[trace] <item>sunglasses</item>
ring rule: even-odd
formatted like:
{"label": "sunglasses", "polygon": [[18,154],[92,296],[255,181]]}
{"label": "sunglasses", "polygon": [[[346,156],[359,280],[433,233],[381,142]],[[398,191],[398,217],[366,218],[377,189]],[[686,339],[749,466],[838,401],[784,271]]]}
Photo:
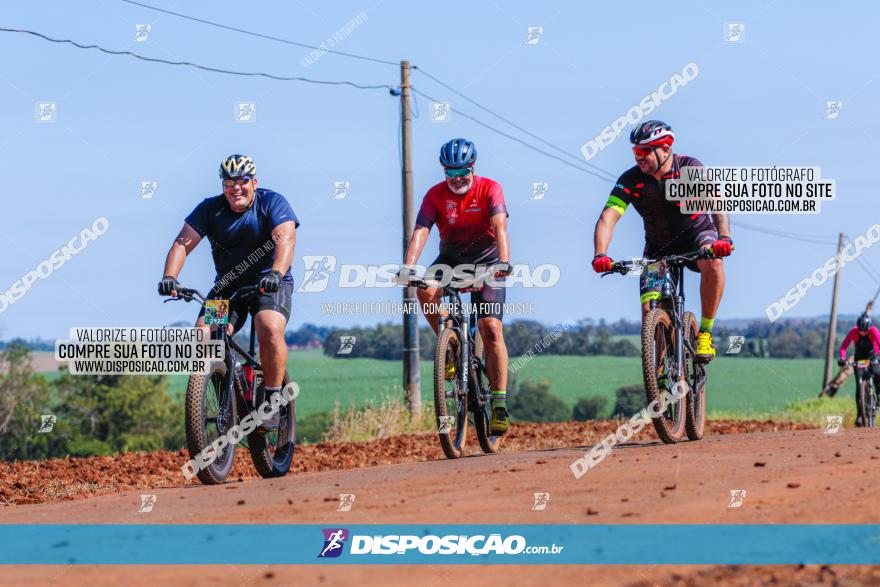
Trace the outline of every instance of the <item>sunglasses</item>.
{"label": "sunglasses", "polygon": [[652,153],[655,147],[648,147],[634,146],[632,149],[635,155],[640,157],[644,157]]}
{"label": "sunglasses", "polygon": [[463,168],[445,168],[444,170],[446,177],[452,178],[465,177],[473,171],[473,167],[467,167]]}
{"label": "sunglasses", "polygon": [[224,179],[223,182],[224,187],[231,188],[236,186],[240,186],[242,187],[248,184],[253,178],[252,176],[246,176],[248,175],[229,179]]}

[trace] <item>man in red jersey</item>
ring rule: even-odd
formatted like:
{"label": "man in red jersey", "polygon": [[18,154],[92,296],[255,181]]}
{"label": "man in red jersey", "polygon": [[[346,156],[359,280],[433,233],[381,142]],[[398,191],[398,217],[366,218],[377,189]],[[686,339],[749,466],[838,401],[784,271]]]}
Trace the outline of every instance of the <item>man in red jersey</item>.
{"label": "man in red jersey", "polygon": [[[510,250],[507,229],[507,211],[501,186],[496,181],[475,175],[474,166],[477,155],[475,145],[466,139],[457,138],[441,146],[440,162],[444,169],[446,179],[428,190],[418,214],[414,231],[406,253],[403,271],[412,270],[421,255],[431,228],[436,223],[440,234],[440,254],[429,269],[427,277],[435,279],[434,270],[447,271],[461,265],[473,265],[489,269],[498,280],[510,274]],[[471,302],[477,307],[478,329],[486,349],[486,365],[492,391],[492,412],[491,431],[493,435],[503,434],[508,429],[509,419],[506,403],[508,356],[503,337],[502,321],[506,289],[492,279],[471,295]],[[441,291],[438,287],[417,290],[424,314],[434,331],[438,333],[439,315],[437,308]],[[445,377],[452,379],[456,373],[450,367]]]}

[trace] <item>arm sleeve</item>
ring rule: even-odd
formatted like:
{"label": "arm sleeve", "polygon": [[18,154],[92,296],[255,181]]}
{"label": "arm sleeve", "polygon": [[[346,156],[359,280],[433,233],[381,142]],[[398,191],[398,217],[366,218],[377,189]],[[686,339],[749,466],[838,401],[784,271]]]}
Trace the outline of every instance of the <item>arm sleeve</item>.
{"label": "arm sleeve", "polygon": [[205,199],[195,207],[191,213],[185,218],[185,222],[195,230],[201,237],[205,237],[208,231],[208,212],[209,200]]}
{"label": "arm sleeve", "polygon": [[850,343],[854,341],[857,335],[857,328],[853,327],[848,333],[841,345],[839,351],[839,355],[840,359],[846,359],[846,350]]}
{"label": "arm sleeve", "polygon": [[277,193],[269,204],[268,209],[268,216],[270,223],[272,229],[285,222],[293,221],[296,227],[301,226],[287,199],[281,195]]}
{"label": "arm sleeve", "polygon": [[872,326],[869,331],[869,334],[871,338],[876,356],[880,356],[880,331],[874,326]]}
{"label": "arm sleeve", "polygon": [[436,210],[431,202],[429,197],[426,195],[418,212],[415,224],[429,229],[433,226],[436,221]]}
{"label": "arm sleeve", "polygon": [[632,190],[624,184],[624,176],[621,176],[617,181],[608,198],[604,207],[607,208],[612,208],[622,215],[624,214],[628,206],[633,201]]}
{"label": "arm sleeve", "polygon": [[490,189],[488,196],[488,205],[489,217],[502,213],[509,217],[507,210],[502,188],[500,184],[494,183]]}

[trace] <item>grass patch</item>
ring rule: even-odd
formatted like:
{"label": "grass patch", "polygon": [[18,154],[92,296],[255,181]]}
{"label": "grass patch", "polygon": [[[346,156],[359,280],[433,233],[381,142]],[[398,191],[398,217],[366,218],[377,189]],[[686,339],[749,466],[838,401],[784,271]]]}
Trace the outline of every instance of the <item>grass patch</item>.
{"label": "grass patch", "polygon": [[324,435],[325,441],[352,442],[384,438],[406,433],[436,431],[433,413],[433,405],[425,405],[421,417],[414,417],[397,397],[385,396],[379,402],[371,403],[360,409],[350,406],[342,415],[337,401],[329,428]]}

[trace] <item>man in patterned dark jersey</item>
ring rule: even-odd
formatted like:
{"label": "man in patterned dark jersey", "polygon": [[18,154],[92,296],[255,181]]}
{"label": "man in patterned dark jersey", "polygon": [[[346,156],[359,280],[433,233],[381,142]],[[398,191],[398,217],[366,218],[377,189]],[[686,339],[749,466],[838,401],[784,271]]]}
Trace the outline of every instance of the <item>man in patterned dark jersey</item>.
{"label": "man in patterned dark jersey", "polygon": [[[688,264],[688,268],[701,273],[700,290],[702,314],[696,349],[697,358],[705,362],[711,361],[716,354],[711,332],[724,288],[724,269],[720,258],[729,255],[733,249],[727,214],[683,214],[679,209],[682,203],[666,200],[664,191],[666,179],[679,179],[682,167],[703,165],[697,158],[672,153],[671,149],[675,136],[670,126],[660,121],[652,120],[641,123],[630,134],[636,165],[620,176],[608,199],[595,227],[593,269],[600,273],[611,269],[613,262],[607,254],[615,225],[631,203],[643,219],[646,239],[644,255],[650,258],[666,255],[686,253],[699,248],[711,248],[716,258],[698,260]],[[649,309],[649,302],[660,297],[660,285],[649,285],[643,273],[640,285],[643,320]]]}
{"label": "man in patterned dark jersey", "polygon": [[[486,348],[486,365],[492,391],[492,412],[491,431],[493,435],[503,434],[509,426],[506,398],[508,355],[503,336],[502,322],[505,287],[491,283],[510,274],[510,248],[507,230],[507,211],[501,186],[495,181],[475,174],[474,167],[477,156],[475,145],[469,140],[458,138],[445,143],[440,149],[440,162],[445,172],[445,180],[431,187],[426,194],[416,219],[415,228],[405,256],[405,263],[401,270],[401,278],[412,271],[422,252],[432,226],[436,224],[440,234],[440,254],[428,269],[451,268],[466,264],[484,268],[494,273],[495,279],[484,283],[481,290],[471,292],[471,302],[477,307],[478,329]],[[417,290],[426,319],[434,331],[438,330],[439,316],[435,308],[441,293],[438,287]],[[455,374],[451,366],[445,377],[452,379]],[[437,279],[436,273],[425,277]]]}

